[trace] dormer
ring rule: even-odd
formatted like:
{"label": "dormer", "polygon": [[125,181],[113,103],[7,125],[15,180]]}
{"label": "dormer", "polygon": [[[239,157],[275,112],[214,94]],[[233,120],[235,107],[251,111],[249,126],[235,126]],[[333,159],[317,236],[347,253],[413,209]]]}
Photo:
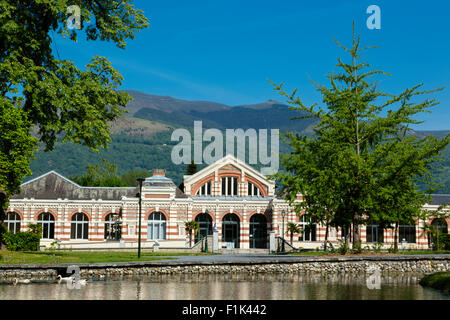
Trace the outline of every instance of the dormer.
{"label": "dormer", "polygon": [[275,182],[269,180],[262,174],[250,166],[231,155],[227,156],[206,167],[193,175],[184,175],[184,181],[185,193],[187,196],[210,197],[274,197]]}

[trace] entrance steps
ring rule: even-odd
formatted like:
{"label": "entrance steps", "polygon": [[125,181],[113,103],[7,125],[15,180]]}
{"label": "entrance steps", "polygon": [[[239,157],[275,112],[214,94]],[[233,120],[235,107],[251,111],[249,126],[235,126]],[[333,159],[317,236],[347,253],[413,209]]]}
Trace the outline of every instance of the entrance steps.
{"label": "entrance steps", "polygon": [[232,250],[225,249],[221,249],[220,252],[222,254],[247,254],[261,255],[265,255],[269,254],[269,249],[249,249],[237,248],[235,249],[230,249]]}

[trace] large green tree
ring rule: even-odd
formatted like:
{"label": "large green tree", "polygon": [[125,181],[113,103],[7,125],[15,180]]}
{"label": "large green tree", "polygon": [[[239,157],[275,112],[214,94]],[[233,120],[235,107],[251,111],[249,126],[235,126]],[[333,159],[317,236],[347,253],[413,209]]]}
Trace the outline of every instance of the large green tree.
{"label": "large green tree", "polygon": [[384,93],[378,90],[376,81],[368,79],[388,74],[381,71],[371,70],[369,64],[363,61],[361,53],[365,48],[360,48],[360,40],[354,33],[352,47],[348,48],[335,41],[349,54],[350,62],[345,62],[339,57],[337,65],[342,71],[328,75],[330,86],[314,84],[322,96],[322,102],[327,107],[320,107],[317,103],[310,106],[305,105],[300,98],[296,96],[297,89],[290,95],[281,86],[272,83],[278,92],[287,98],[287,102],[296,106],[289,108],[309,113],[299,118],[317,118],[321,121],[314,127],[312,137],[307,137],[289,132],[284,139],[293,147],[293,153],[281,157],[282,164],[287,170],[274,176],[283,184],[291,204],[300,192],[306,200],[298,206],[316,221],[324,221],[350,230],[354,249],[361,248],[360,226],[371,220],[390,227],[393,223],[412,222],[427,198],[425,192],[420,192],[414,181],[419,179],[432,186],[434,182],[430,172],[433,162],[439,160],[438,155],[450,142],[450,135],[440,139],[430,136],[422,139],[406,135],[409,125],[420,123],[413,117],[422,112],[429,112],[429,108],[438,104],[434,99],[426,99],[418,101],[422,95],[432,93],[437,90],[423,91],[420,84],[397,95]]}
{"label": "large green tree", "polygon": [[[39,140],[47,152],[52,150],[57,139],[85,145],[94,150],[106,146],[110,140],[109,126],[123,111],[131,97],[126,93],[118,91],[123,79],[121,75],[105,57],[94,56],[83,70],[78,69],[73,62],[55,56],[52,47],[55,36],[61,35],[75,41],[81,34],[85,34],[87,40],[111,41],[120,48],[126,48],[126,39],[133,39],[136,32],[148,26],[148,21],[141,10],[136,9],[131,0],[118,1],[110,0],[0,0],[0,161],[0,190],[4,191],[6,200],[20,189],[20,183],[23,177],[30,174],[29,163],[37,142],[31,135],[31,127],[35,130]],[[73,29],[74,24],[69,24],[76,11],[68,12],[68,8],[74,5],[80,9],[80,26]],[[2,200],[1,207],[5,207],[8,203]]]}

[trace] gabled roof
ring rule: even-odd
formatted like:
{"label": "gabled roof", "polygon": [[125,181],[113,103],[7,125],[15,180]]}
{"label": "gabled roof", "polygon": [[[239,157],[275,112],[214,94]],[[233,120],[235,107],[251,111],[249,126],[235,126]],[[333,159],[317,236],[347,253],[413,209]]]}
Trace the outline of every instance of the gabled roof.
{"label": "gabled roof", "polygon": [[230,154],[227,154],[226,156],[220,159],[192,175],[184,175],[184,182],[187,183],[195,181],[200,179],[209,174],[216,169],[228,164],[231,164],[244,169],[248,174],[266,184],[267,182],[272,183],[274,182],[267,179],[267,177],[249,165],[237,158]]}
{"label": "gabled roof", "polygon": [[120,200],[124,196],[134,196],[137,192],[137,187],[87,187],[81,186],[63,176],[55,171],[50,171],[21,185],[21,193],[12,197],[12,199],[34,198],[35,199],[57,199],[82,200],[100,199],[105,200]]}

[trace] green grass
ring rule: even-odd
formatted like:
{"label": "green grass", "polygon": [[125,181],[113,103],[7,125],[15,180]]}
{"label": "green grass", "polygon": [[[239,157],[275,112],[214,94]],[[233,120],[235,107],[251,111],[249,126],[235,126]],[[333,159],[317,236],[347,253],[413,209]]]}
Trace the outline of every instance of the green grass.
{"label": "green grass", "polygon": [[45,251],[27,252],[5,251],[0,251],[0,264],[43,264],[66,263],[88,263],[117,262],[140,261],[147,261],[167,259],[173,259],[166,256],[193,255],[208,255],[208,253],[189,253],[167,252],[141,252],[141,258],[137,259],[137,252],[103,251]]}
{"label": "green grass", "polygon": [[439,290],[443,291],[448,294],[450,294],[450,272],[437,272],[439,273],[434,273],[426,276],[420,280],[419,284],[426,287],[430,287]]}

